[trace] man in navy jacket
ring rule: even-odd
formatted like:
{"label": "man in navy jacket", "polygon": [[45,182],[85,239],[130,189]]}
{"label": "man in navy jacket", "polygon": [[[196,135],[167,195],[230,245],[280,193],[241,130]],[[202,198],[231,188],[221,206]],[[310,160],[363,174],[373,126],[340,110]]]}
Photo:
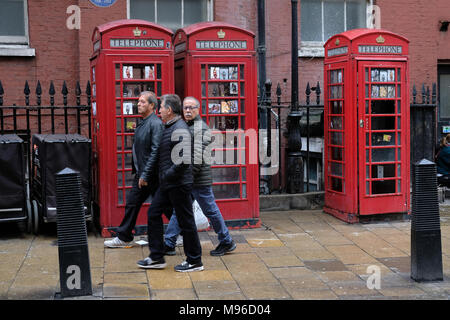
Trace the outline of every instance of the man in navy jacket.
{"label": "man in navy jacket", "polygon": [[183,272],[200,271],[204,269],[201,259],[202,252],[194,217],[191,194],[193,185],[193,178],[191,162],[191,153],[192,138],[188,126],[182,118],[182,108],[180,98],[174,94],[169,94],[161,97],[161,118],[165,126],[160,143],[159,154],[159,187],[155,194],[148,212],[148,237],[150,256],[137,262],[139,268],[152,269],[161,269],[166,267],[164,256],[165,250],[163,237],[164,233],[162,215],[167,207],[173,207],[183,236],[184,252],[187,260],[176,266],[174,271]]}

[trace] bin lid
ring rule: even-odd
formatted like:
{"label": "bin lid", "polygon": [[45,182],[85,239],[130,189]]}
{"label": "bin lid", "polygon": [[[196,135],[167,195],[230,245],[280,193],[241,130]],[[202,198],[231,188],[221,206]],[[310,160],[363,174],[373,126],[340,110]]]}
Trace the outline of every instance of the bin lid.
{"label": "bin lid", "polygon": [[33,137],[43,142],[57,143],[72,142],[88,142],[92,141],[88,138],[79,134],[34,134]]}
{"label": "bin lid", "polygon": [[3,135],[0,135],[0,143],[23,143],[23,140],[16,134],[7,134]]}

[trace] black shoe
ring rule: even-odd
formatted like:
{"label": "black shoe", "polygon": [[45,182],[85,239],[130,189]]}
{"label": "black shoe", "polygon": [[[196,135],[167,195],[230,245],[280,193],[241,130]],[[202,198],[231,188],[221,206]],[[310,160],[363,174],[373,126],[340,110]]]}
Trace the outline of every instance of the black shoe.
{"label": "black shoe", "polygon": [[174,247],[171,247],[167,245],[165,245],[164,250],[164,255],[171,256],[177,255],[176,254],[176,252]]}
{"label": "black shoe", "polygon": [[204,270],[203,264],[202,263],[190,264],[186,261],[183,261],[181,264],[174,267],[175,271],[180,272],[187,272],[200,271]]}
{"label": "black shoe", "polygon": [[165,268],[167,264],[163,258],[157,261],[153,261],[150,257],[148,257],[143,260],[139,260],[137,263],[138,267],[146,269],[161,269]]}
{"label": "black shoe", "polygon": [[236,245],[234,241],[231,241],[231,243],[227,244],[220,243],[214,250],[210,251],[211,256],[223,256],[223,255],[236,249]]}

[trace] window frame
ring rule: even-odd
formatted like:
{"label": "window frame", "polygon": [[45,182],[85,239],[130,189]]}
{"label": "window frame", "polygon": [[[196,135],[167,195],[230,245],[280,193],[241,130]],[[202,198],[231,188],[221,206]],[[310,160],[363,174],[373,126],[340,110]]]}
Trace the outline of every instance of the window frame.
{"label": "window frame", "polygon": [[[323,45],[324,45],[327,39],[324,39],[324,10],[323,1],[325,0],[321,0],[322,28],[322,41],[300,41],[300,47],[298,51],[298,57],[324,57],[324,49]],[[367,12],[371,12],[371,8],[372,10],[374,5],[374,0],[366,0],[366,27],[368,28],[371,26]],[[341,0],[344,1],[344,29],[346,32],[347,24],[347,12],[346,8],[348,0]],[[301,33],[300,38],[301,40]],[[300,23],[301,26],[301,20]]]}
{"label": "window frame", "polygon": [[[206,21],[213,21],[214,5],[214,0],[207,0],[207,14]],[[185,27],[184,22],[184,0],[181,0],[181,23],[180,28]],[[153,23],[158,23],[158,16],[157,7],[158,1],[164,1],[162,0],[155,0],[155,22]],[[130,1],[133,1],[131,0],[127,0],[127,19],[130,19]]]}

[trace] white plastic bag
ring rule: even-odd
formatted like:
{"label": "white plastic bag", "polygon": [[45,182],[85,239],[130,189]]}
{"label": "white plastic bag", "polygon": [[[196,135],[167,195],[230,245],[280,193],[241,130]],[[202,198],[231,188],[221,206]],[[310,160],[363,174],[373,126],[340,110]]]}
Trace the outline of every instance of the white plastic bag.
{"label": "white plastic bag", "polygon": [[195,221],[197,229],[198,230],[204,230],[208,228],[209,228],[209,222],[205,215],[204,216],[203,212],[198,203],[196,200],[194,200],[193,205],[193,209]]}

